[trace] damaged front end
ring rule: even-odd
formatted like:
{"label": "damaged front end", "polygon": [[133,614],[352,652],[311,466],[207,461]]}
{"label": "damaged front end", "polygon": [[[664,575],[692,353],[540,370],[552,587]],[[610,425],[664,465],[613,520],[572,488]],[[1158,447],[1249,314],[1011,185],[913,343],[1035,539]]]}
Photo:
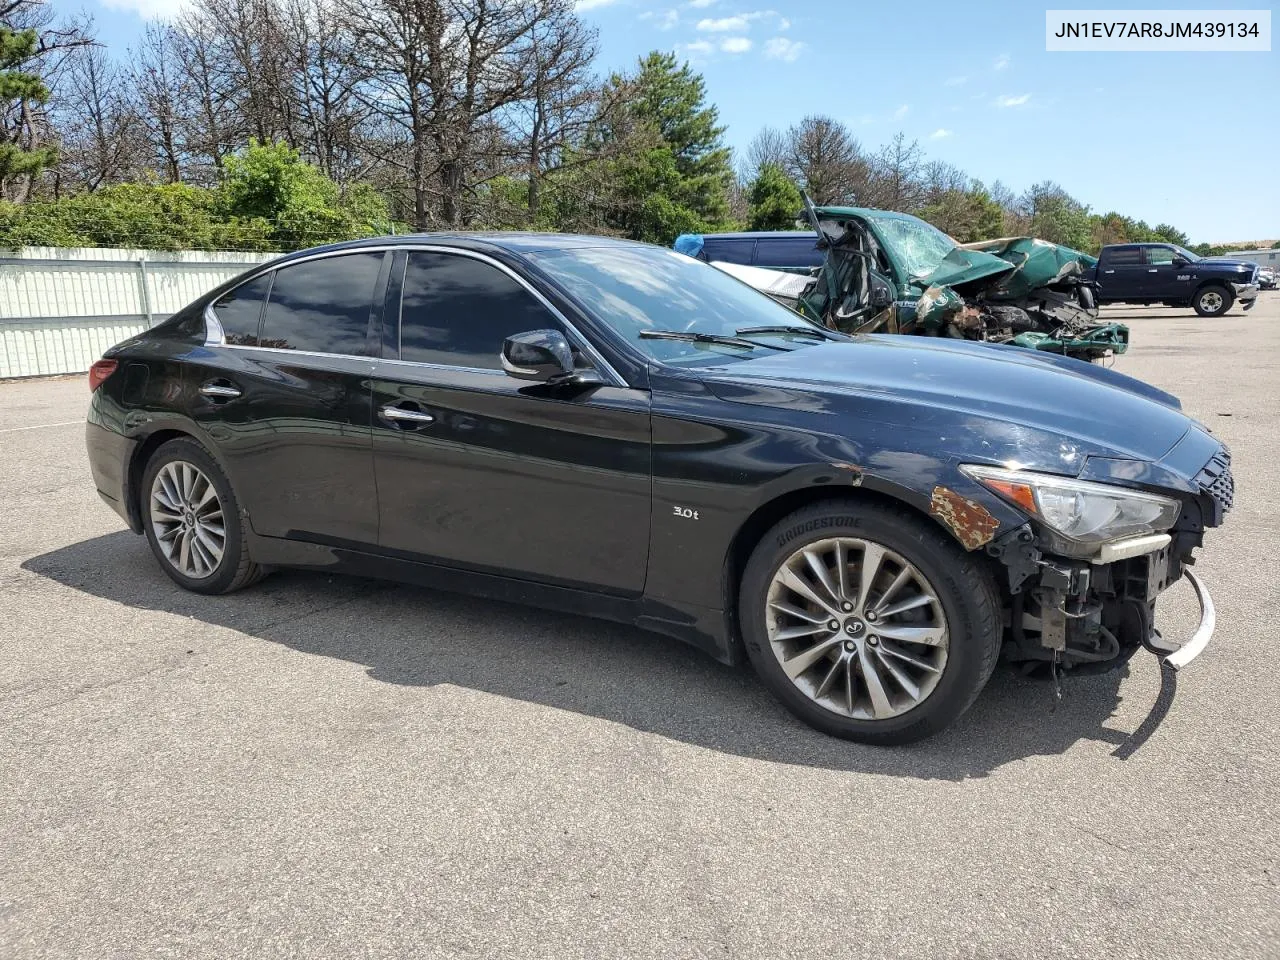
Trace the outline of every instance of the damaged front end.
{"label": "damaged front end", "polygon": [[[1066,673],[1083,674],[1108,671],[1125,664],[1136,651],[1144,648],[1162,657],[1176,671],[1194,659],[1206,647],[1216,623],[1212,601],[1203,583],[1189,569],[1206,529],[1220,525],[1231,506],[1234,490],[1228,450],[1221,446],[1178,498],[1176,520],[1163,532],[1140,534],[1081,551],[1032,521],[987,543],[985,550],[1002,563],[1007,573],[1008,627],[1003,653],[1004,659],[1029,666],[1047,664]],[[1160,594],[1185,575],[1200,605],[1200,620],[1188,637],[1167,641],[1155,627],[1155,603]]]}
{"label": "damaged front end", "polygon": [[1085,254],[1034,238],[1014,237],[961,246],[925,221],[905,214],[856,208],[808,206],[806,212],[828,256],[814,278],[797,283],[794,274],[775,283],[762,269],[739,277],[824,325],[848,333],[918,334],[1015,345],[1091,361],[1126,351],[1130,333],[1125,325],[1100,323],[1089,276],[1097,261]]}

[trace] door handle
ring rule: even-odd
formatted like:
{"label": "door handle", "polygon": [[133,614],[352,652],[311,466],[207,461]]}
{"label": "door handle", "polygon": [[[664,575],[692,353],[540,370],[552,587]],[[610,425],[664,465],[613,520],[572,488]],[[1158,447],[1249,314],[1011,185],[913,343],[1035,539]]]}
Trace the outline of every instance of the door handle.
{"label": "door handle", "polygon": [[435,420],[432,415],[419,410],[409,409],[392,405],[385,405],[380,410],[380,414],[384,419],[396,422],[410,423],[417,425],[431,424]]}
{"label": "door handle", "polygon": [[1108,269],[1103,271],[1105,272],[1103,273],[1110,274],[1114,274],[1116,270],[1112,269]]}
{"label": "door handle", "polygon": [[1150,273],[1159,273],[1158,268],[1152,268],[1147,271]]}
{"label": "door handle", "polygon": [[202,385],[199,389],[199,394],[214,400],[228,400],[240,397],[242,393],[240,389],[225,382],[211,381]]}

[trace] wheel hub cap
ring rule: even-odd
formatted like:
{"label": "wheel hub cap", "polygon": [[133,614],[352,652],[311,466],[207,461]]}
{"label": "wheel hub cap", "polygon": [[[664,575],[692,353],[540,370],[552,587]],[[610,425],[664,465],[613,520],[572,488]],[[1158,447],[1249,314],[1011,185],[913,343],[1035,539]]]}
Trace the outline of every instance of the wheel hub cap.
{"label": "wheel hub cap", "polygon": [[226,538],[222,504],[212,483],[199,467],[184,461],[174,461],[163,466],[154,479],[150,495],[150,520],[157,545],[165,559],[179,572],[190,579],[203,579],[212,575],[220,566],[224,555]]}
{"label": "wheel hub cap", "polygon": [[[771,581],[766,602],[766,625],[772,652],[795,686],[818,705],[840,715],[862,720],[884,720],[915,708],[933,692],[947,663],[949,632],[939,596],[920,570],[899,554],[873,541],[856,538],[833,538],[802,547],[783,562]],[[868,634],[868,624],[875,622],[875,634]]]}

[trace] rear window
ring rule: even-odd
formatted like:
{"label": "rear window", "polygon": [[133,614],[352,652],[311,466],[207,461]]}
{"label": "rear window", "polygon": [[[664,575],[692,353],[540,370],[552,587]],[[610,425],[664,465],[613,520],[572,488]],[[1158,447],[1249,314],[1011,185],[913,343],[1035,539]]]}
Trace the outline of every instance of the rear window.
{"label": "rear window", "polygon": [[277,269],[263,317],[260,347],[361,356],[369,354],[369,326],[374,293],[383,257],[381,251],[327,257]]}
{"label": "rear window", "polygon": [[1133,247],[1122,247],[1110,251],[1108,258],[1110,263],[1118,265],[1139,264],[1142,262],[1141,253],[1141,248]]}
{"label": "rear window", "polygon": [[798,232],[794,238],[759,239],[756,243],[755,264],[762,267],[805,267],[822,265],[823,259],[823,252],[817,248],[817,238],[815,234]]}
{"label": "rear window", "polygon": [[226,343],[241,346],[257,346],[259,327],[262,309],[270,284],[271,274],[268,272],[234,289],[213,304],[213,312],[224,332]]}
{"label": "rear window", "polygon": [[717,261],[751,266],[753,250],[756,242],[755,238],[719,238],[708,236],[704,238],[704,258],[711,263]]}

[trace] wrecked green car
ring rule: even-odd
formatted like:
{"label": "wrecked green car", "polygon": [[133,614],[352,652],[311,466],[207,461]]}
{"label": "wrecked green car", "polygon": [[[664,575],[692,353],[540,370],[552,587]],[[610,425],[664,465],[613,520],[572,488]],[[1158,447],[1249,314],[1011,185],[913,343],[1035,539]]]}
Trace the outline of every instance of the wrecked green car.
{"label": "wrecked green car", "polygon": [[823,324],[850,333],[924,334],[1017,345],[1090,360],[1125,352],[1130,334],[1126,325],[1099,322],[1092,289],[1085,280],[1096,259],[1063,246],[1028,237],[1006,238],[962,245],[923,220],[903,213],[848,207],[806,207],[806,215],[820,236],[817,245],[827,251],[823,265],[811,277],[719,262],[715,264]]}

